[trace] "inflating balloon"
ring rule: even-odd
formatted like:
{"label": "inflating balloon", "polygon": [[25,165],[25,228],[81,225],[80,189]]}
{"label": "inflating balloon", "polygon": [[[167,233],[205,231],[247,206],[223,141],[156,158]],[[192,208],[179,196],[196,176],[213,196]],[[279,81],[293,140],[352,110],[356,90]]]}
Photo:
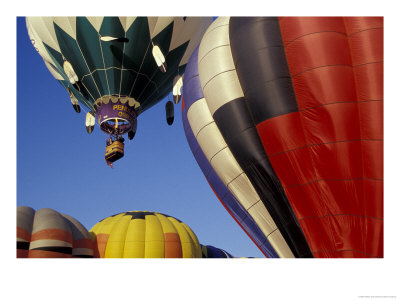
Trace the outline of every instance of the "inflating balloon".
{"label": "inflating balloon", "polygon": [[89,258],[93,257],[93,244],[89,233],[83,225],[73,218],[67,215],[55,211],[49,208],[43,208],[36,211],[29,207],[24,206],[22,207],[17,207],[17,258],[73,258],[80,257]]}
{"label": "inflating balloon", "polygon": [[383,257],[383,18],[367,17],[277,17],[257,18],[223,17],[216,20],[206,31],[198,49],[194,52],[187,66],[183,86],[182,116],[187,139],[197,161],[211,186],[223,204],[266,256],[271,257]]}
{"label": "inflating balloon", "polygon": [[90,232],[95,243],[95,257],[104,258],[202,258],[202,253],[199,242],[195,234],[187,225],[175,218],[157,212],[137,211],[128,211],[130,212],[121,213],[107,218],[94,225]]}
{"label": "inflating balloon", "polygon": [[[68,91],[72,104],[76,112],[80,112],[80,102],[88,109],[86,116],[86,129],[89,134],[93,131],[96,121],[100,124],[100,129],[110,136],[107,145],[105,159],[109,165],[124,156],[124,140],[121,135],[128,134],[129,140],[134,137],[137,127],[137,117],[172,92],[175,103],[179,102],[182,92],[182,79],[187,61],[200,40],[205,30],[212,21],[212,17],[39,17],[27,17],[26,22],[29,35],[34,46],[41,56],[50,72]],[[167,119],[168,124],[172,124],[171,113],[171,108],[168,104]]]}

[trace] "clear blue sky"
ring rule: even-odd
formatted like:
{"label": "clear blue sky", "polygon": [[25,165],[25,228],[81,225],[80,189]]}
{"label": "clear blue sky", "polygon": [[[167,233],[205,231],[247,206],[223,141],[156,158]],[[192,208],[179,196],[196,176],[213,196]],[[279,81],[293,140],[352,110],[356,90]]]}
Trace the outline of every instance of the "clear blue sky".
{"label": "clear blue sky", "polygon": [[132,210],[144,210],[161,212],[176,217],[189,225],[196,234],[201,244],[209,244],[227,251],[237,257],[265,257],[224,208],[210,188],[195,160],[186,140],[181,119],[181,103],[175,106],[175,123],[169,127],[165,120],[165,99],[149,110],[139,116],[137,133],[134,139],[125,143],[125,157],[115,163],[113,170],[106,165],[104,158],[106,136],[97,126],[91,135],[87,134],[85,127],[85,110],[78,114],[74,111],[67,92],[52,76],[45,66],[42,59],[32,46],[28,36],[24,18],[17,18],[17,206],[30,206],[35,209],[47,207],[72,216],[81,222],[88,230],[101,219],[117,213]]}

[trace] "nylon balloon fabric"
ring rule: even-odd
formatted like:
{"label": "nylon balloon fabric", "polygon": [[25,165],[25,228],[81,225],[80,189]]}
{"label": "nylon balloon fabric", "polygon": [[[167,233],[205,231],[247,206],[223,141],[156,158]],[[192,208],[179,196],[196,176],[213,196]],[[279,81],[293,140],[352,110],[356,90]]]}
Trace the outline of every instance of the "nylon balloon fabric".
{"label": "nylon balloon fabric", "polygon": [[[231,192],[220,178],[206,157],[198,142],[188,121],[188,108],[198,101],[204,101],[204,96],[202,92],[199,79],[197,62],[198,56],[198,50],[197,48],[189,60],[183,86],[184,99],[182,103],[182,117],[185,134],[192,152],[196,160],[206,177],[208,182],[223,205],[264,254],[270,257],[278,257],[278,256],[250,214],[236,198],[234,194]],[[204,123],[212,122],[212,120],[206,120]],[[200,112],[197,116],[202,116]]]}
{"label": "nylon balloon fabric", "polygon": [[[186,132],[192,132],[201,152],[227,190],[233,195],[237,204],[245,210],[262,233],[262,237],[244,229],[256,241],[264,238],[279,257],[323,257],[352,258],[383,257],[383,18],[375,17],[231,17],[223,17],[214,21],[203,36],[196,59],[200,88],[193,89],[204,95],[196,101],[187,101],[191,92],[184,84],[183,120]],[[216,190],[219,199],[225,195]],[[276,257],[270,253],[263,251],[266,256]],[[188,144],[195,144],[191,137]]]}
{"label": "nylon balloon fabric", "polygon": [[[46,66],[54,77],[65,87],[71,98],[74,109],[79,112],[79,102],[87,107],[91,115],[95,116],[99,105],[110,102],[122,104],[127,102],[134,111],[136,116],[142,113],[163,99],[172,91],[174,82],[184,74],[186,64],[191,54],[198,44],[205,30],[212,21],[212,17],[59,17],[27,17],[26,22],[29,35],[33,45],[43,59]],[[90,124],[87,132],[91,133],[95,120],[89,116]]]}
{"label": "nylon balloon fabric", "polygon": [[95,244],[95,257],[100,258],[202,258],[201,250],[199,242],[193,231],[184,223],[177,219],[170,216],[155,212],[141,211],[129,211],[111,216],[97,223],[90,231]]}
{"label": "nylon balloon fabric", "polygon": [[233,258],[233,256],[229,253],[224,250],[215,247],[210,245],[201,245],[202,253],[202,258]]}
{"label": "nylon balloon fabric", "polygon": [[23,206],[17,208],[17,258],[92,258],[94,253],[93,250],[94,246],[89,233],[84,226],[75,219],[67,215],[58,212],[49,208],[43,208],[36,211],[30,207]]}

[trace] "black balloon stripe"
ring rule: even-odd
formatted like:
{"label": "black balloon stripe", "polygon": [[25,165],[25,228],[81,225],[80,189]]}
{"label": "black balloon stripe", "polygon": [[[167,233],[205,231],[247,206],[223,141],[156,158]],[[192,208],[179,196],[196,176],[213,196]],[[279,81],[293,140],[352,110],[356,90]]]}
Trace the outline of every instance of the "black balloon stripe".
{"label": "black balloon stripe", "polygon": [[247,104],[256,124],[271,118],[293,112],[298,111],[298,107],[284,48],[278,18],[258,18],[234,17],[230,19],[229,33],[233,60],[238,76]]}
{"label": "black balloon stripe", "polygon": [[17,241],[17,249],[25,250],[29,250],[30,242]]}
{"label": "black balloon stripe", "polygon": [[[278,116],[298,111],[297,103],[285,54],[278,18],[258,18],[234,17],[230,19],[229,32],[232,55],[240,83],[244,93],[244,98],[232,101],[221,107],[213,116],[218,124],[226,122],[229,126],[222,127],[221,131],[235,157],[254,187],[295,257],[313,257],[311,250],[280,182],[268,158],[255,126],[265,120]],[[241,129],[251,128],[243,131],[235,132],[237,126],[232,124],[232,117],[228,111],[240,111],[235,116]]]}
{"label": "black balloon stripe", "polygon": [[68,254],[72,254],[72,247],[65,247],[51,246],[48,246],[44,247],[39,247],[31,249],[29,250],[31,251],[38,250],[43,251],[47,251],[59,253]]}
{"label": "black balloon stripe", "polygon": [[[244,98],[238,98],[227,103],[218,108],[214,114],[214,119],[231,152],[259,195],[264,205],[270,214],[293,253],[297,257],[311,257],[312,255],[299,224],[296,219],[280,182],[274,171],[270,162],[266,154],[254,123],[247,109]],[[235,119],[235,123],[231,122]]]}
{"label": "black balloon stripe", "polygon": [[93,255],[73,255],[74,258],[93,258]]}

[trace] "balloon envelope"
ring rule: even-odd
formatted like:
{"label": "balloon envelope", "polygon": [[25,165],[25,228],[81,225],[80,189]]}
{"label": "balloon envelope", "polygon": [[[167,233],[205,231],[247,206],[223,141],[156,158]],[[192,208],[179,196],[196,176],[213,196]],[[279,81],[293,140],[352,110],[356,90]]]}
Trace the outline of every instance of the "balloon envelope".
{"label": "balloon envelope", "polygon": [[[42,57],[51,74],[67,89],[75,110],[79,112],[79,102],[87,107],[91,116],[96,115],[97,122],[106,122],[104,112],[97,112],[98,108],[112,102],[111,108],[108,113],[113,110],[119,115],[113,117],[119,117],[127,123],[123,131],[136,130],[136,117],[160,101],[172,91],[174,82],[179,82],[178,78],[182,76],[189,58],[194,49],[198,44],[205,30],[212,21],[212,17],[64,17],[27,17],[26,22],[29,35],[35,48]],[[87,121],[88,133],[92,132],[95,119],[89,116]],[[133,110],[130,114],[126,115],[127,110]]]}
{"label": "balloon envelope", "polygon": [[193,231],[185,224],[177,219],[157,212],[137,211],[130,211],[109,217],[99,222],[90,230],[92,237],[96,244],[95,253],[95,257],[106,258],[201,258],[201,249],[197,238]]}
{"label": "balloon envelope", "polygon": [[75,219],[67,215],[58,212],[49,208],[43,208],[36,211],[29,207],[24,206],[22,207],[17,207],[17,258],[65,258],[82,257],[89,258],[93,257],[93,244],[89,234],[85,227]]}
{"label": "balloon envelope", "polygon": [[183,87],[182,119],[189,144],[209,183],[223,204],[267,257],[383,257],[383,18],[361,17],[279,17],[257,18],[224,17],[216,19],[205,33],[198,49],[192,56],[187,67]]}
{"label": "balloon envelope", "polygon": [[224,250],[220,249],[210,245],[201,245],[202,253],[202,257],[205,258],[233,258],[233,256],[229,253]]}

